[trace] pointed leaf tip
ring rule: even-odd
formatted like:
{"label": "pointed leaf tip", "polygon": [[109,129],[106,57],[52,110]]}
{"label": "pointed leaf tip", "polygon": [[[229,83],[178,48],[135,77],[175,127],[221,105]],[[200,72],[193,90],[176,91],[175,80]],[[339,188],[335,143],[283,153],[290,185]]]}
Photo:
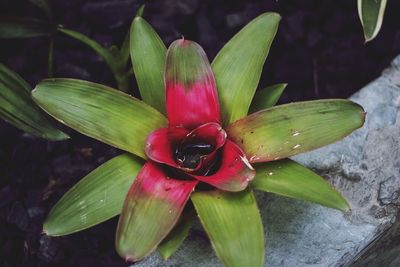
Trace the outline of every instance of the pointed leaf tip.
{"label": "pointed leaf tip", "polygon": [[213,61],[212,66],[215,76],[220,100],[222,119],[225,125],[233,122],[247,115],[251,102],[260,79],[264,63],[268,55],[273,40],[277,31],[280,19],[280,15],[276,13],[264,13],[253,20],[249,23],[226,44],[217,55]]}
{"label": "pointed leaf tip", "polygon": [[145,6],[145,4],[141,4],[136,13],[136,17],[142,17],[144,12]]}
{"label": "pointed leaf tip", "polygon": [[256,92],[251,104],[249,113],[253,113],[263,109],[266,109],[274,106],[278,101],[283,92],[287,86],[287,83],[279,83],[281,84],[277,84],[269,86],[263,89]]}
{"label": "pointed leaf tip", "polygon": [[374,39],[380,31],[383,21],[384,14],[387,2],[387,0],[358,0],[357,3],[359,18],[363,27],[365,42],[368,42]]}
{"label": "pointed leaf tip", "polygon": [[128,192],[129,187],[143,164],[141,160],[129,154],[123,154],[108,161],[97,168],[83,178],[66,193],[62,197],[51,210],[43,225],[43,231],[46,235],[53,236],[62,236],[80,231],[112,218],[121,212],[125,194]]}
{"label": "pointed leaf tip", "polygon": [[147,21],[141,17],[136,16],[133,21],[130,30],[130,52],[133,69],[142,100],[162,113],[166,115],[165,108],[165,90],[163,76],[167,49],[159,36]]}
{"label": "pointed leaf tip", "polygon": [[244,118],[233,123],[226,128],[228,136],[240,146],[246,154],[251,163],[260,162],[271,161],[285,158],[335,142],[345,137],[364,124],[365,116],[365,112],[361,106],[351,101],[342,99],[327,99],[311,101],[298,102],[277,106],[254,113]]}
{"label": "pointed leaf tip", "polygon": [[350,208],[346,199],[328,182],[320,176],[302,165],[290,159],[281,160],[257,164],[255,166],[257,174],[251,183],[251,187],[255,189],[273,193],[284,196],[302,200],[309,201],[331,208],[337,209],[343,211],[348,211]]}
{"label": "pointed leaf tip", "polygon": [[166,125],[166,120],[164,116],[154,109],[143,102],[131,96],[106,86],[86,81],[74,79],[47,79],[38,84],[36,89],[32,95],[34,100],[49,114],[54,117],[62,123],[84,134],[103,142],[145,158],[144,152],[144,148],[146,137],[154,130]]}

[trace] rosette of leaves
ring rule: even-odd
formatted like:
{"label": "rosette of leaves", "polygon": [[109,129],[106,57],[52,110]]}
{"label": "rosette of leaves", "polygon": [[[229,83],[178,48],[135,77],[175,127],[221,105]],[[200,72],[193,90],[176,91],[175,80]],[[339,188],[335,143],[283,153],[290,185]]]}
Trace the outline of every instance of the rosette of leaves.
{"label": "rosette of leaves", "polygon": [[44,232],[51,236],[60,236],[80,231],[109,219],[121,213],[116,236],[116,250],[125,260],[138,261],[157,249],[165,259],[180,247],[197,213],[217,255],[226,266],[264,266],[264,231],[253,190],[259,190],[313,202],[344,211],[350,208],[343,196],[321,177],[288,157],[323,146],[341,139],[363,125],[365,114],[361,106],[348,100],[335,99],[310,101],[274,106],[286,85],[278,85],[256,92],[263,67],[281,17],[275,13],[264,13],[249,23],[226,44],[210,64],[202,48],[194,42],[181,39],[172,43],[168,50],[152,27],[139,15],[133,20],[130,36],[130,50],[133,68],[143,101],[103,85],[72,79],[58,79],[46,80],[37,85],[32,95],[35,101],[47,112],[63,123],[84,134],[128,152],[108,161],[90,173],[66,193],[52,209],[44,224]]}

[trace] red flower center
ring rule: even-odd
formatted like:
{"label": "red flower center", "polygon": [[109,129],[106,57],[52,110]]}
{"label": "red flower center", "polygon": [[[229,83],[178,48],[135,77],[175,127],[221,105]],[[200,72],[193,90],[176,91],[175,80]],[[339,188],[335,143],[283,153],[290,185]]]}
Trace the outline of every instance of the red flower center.
{"label": "red flower center", "polygon": [[153,131],[146,140],[145,152],[154,168],[162,168],[166,177],[182,181],[194,180],[198,183],[203,182],[222,190],[231,191],[237,191],[244,190],[255,175],[254,171],[240,147],[227,138],[227,134],[221,126],[221,122],[217,90],[215,81],[210,64],[202,48],[197,44],[191,41],[177,40],[170,47],[167,52],[164,78],[166,89],[166,108],[168,120],[168,127]]}
{"label": "red flower center", "polygon": [[183,144],[179,145],[175,150],[175,159],[178,164],[182,167],[190,169],[198,169],[198,167],[201,167],[201,161],[209,154],[215,149],[212,145],[205,142],[199,141],[199,142]]}
{"label": "red flower center", "polygon": [[153,160],[179,169],[192,174],[205,176],[211,174],[211,169],[215,169],[218,161],[219,151],[224,145],[226,141],[226,133],[218,123],[206,123],[190,131],[182,127],[172,127],[160,129],[152,133],[147,140],[147,146],[145,150],[148,157]]}

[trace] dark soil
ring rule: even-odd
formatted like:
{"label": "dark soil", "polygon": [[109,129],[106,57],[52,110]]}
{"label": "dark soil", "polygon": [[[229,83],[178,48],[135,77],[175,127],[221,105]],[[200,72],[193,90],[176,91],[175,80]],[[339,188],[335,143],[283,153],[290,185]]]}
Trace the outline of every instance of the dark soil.
{"label": "dark soil", "polygon": [[[304,0],[298,1],[280,0],[241,1],[181,0],[157,0],[147,4],[144,16],[157,30],[166,44],[183,35],[200,43],[212,59],[228,39],[250,20],[265,11],[278,11],[283,17],[280,28],[266,63],[260,87],[279,82],[288,82],[289,86],[281,99],[281,103],[318,98],[346,98],[366,84],[379,76],[381,72],[400,51],[400,25],[398,21],[399,1],[389,1],[381,33],[373,42],[364,45],[362,30],[357,16],[356,1],[341,0],[337,1]],[[63,142],[49,142],[31,137],[0,120],[0,266],[127,266],[117,255],[114,248],[115,219],[80,233],[58,238],[51,238],[42,234],[42,223],[50,209],[67,190],[89,171],[120,152],[64,127],[73,139]],[[66,1],[54,0],[54,20],[72,29],[83,32],[105,45],[121,43],[140,2],[133,0],[94,0],[90,1],[72,0]],[[55,76],[80,78],[114,86],[113,78],[106,64],[92,51],[76,41],[60,35],[56,37],[55,50]],[[19,73],[34,86],[41,79],[46,77],[48,40],[44,37],[35,39],[1,40],[0,61]],[[42,13],[27,1],[17,0],[1,0],[0,5],[0,14],[43,17]],[[139,96],[133,80],[131,94]]]}

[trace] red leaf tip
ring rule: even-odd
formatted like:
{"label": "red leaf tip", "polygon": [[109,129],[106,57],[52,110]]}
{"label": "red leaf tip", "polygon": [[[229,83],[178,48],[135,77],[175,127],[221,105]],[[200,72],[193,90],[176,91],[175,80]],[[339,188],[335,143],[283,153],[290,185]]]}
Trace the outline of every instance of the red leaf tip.
{"label": "red leaf tip", "polygon": [[188,47],[190,45],[196,43],[190,40],[185,39],[183,35],[181,38],[181,39],[176,40],[176,45],[182,47]]}
{"label": "red leaf tip", "polygon": [[130,263],[135,262],[134,257],[129,255],[127,255],[126,257],[125,255],[125,260],[127,263],[132,262]]}

